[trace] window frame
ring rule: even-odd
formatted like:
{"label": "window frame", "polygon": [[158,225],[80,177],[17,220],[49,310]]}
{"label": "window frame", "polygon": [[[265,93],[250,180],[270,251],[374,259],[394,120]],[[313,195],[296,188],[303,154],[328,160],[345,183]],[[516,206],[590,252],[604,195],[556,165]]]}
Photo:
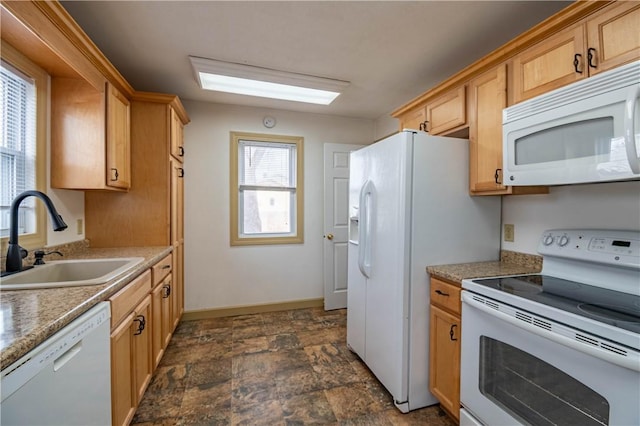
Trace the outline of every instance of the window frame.
{"label": "window frame", "polygon": [[[299,244],[304,243],[304,168],[303,137],[295,136],[273,135],[231,131],[230,136],[230,246],[293,244]],[[239,150],[241,141],[258,142],[269,144],[283,144],[296,146],[296,158],[295,201],[294,205],[295,213],[294,231],[289,234],[268,234],[264,236],[247,237],[241,234],[241,206],[239,177],[240,165]]]}
{"label": "window frame", "polygon": [[[34,80],[36,91],[36,116],[35,131],[36,135],[35,190],[46,192],[46,172],[47,158],[46,151],[49,75],[41,68],[24,55],[2,39],[0,57],[10,65]],[[19,245],[26,249],[32,249],[44,247],[47,241],[46,212],[42,202],[35,202],[35,233],[19,234]],[[5,254],[9,237],[1,237],[0,242],[0,250]]]}

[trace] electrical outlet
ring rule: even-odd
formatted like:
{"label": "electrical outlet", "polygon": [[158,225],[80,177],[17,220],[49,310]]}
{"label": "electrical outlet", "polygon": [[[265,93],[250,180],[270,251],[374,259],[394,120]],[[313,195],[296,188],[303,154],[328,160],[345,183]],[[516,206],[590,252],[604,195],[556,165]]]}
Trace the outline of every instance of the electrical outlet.
{"label": "electrical outlet", "polygon": [[504,224],[504,241],[509,242],[514,242],[514,225],[512,224]]}
{"label": "electrical outlet", "polygon": [[83,220],[81,219],[77,219],[77,225],[76,223],[77,229],[77,235],[82,235],[83,231]]}

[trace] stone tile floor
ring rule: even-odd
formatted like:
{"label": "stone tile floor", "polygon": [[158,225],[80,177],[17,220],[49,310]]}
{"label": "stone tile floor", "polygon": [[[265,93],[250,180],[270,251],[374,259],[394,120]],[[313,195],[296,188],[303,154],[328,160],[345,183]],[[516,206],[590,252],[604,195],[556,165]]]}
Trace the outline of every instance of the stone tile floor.
{"label": "stone tile floor", "polygon": [[132,421],[133,425],[298,425],[312,424],[335,425],[418,425],[451,426],[455,424],[439,407],[435,406],[403,414],[394,407],[391,396],[364,365],[346,346],[346,310],[324,311],[320,307],[240,316],[181,322],[178,327]]}

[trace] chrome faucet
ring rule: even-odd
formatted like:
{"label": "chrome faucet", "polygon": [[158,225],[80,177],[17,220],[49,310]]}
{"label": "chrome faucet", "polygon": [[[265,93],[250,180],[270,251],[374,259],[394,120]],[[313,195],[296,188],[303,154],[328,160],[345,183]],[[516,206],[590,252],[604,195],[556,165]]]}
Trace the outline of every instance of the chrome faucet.
{"label": "chrome faucet", "polygon": [[44,203],[48,210],[51,218],[54,231],[61,231],[67,228],[66,224],[47,195],[39,191],[25,191],[18,195],[12,202],[10,210],[10,230],[6,260],[6,273],[12,273],[22,271],[22,260],[27,254],[26,250],[19,246],[18,241],[18,212],[20,203],[26,198],[30,196],[34,196],[41,199]]}

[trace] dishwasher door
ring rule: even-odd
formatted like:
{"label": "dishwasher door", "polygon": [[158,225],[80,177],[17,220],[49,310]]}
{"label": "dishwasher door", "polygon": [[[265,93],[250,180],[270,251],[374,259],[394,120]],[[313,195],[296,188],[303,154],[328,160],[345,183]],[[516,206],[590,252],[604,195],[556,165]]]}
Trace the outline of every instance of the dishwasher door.
{"label": "dishwasher door", "polygon": [[0,389],[2,393],[2,400],[0,408],[0,422],[3,426],[20,425],[111,425],[110,350],[110,311],[108,302],[101,302],[75,320],[17,361],[1,373]]}

